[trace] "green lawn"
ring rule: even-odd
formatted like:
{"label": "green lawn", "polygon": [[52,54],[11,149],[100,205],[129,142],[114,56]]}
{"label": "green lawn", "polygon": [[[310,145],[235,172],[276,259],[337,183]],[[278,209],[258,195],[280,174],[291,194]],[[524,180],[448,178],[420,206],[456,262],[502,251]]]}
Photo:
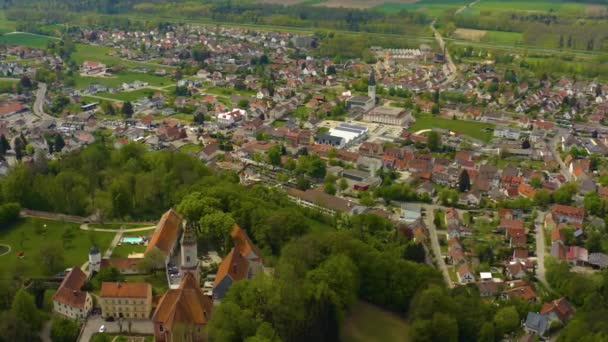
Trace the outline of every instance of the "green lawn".
{"label": "green lawn", "polygon": [[7,20],[4,13],[0,11],[0,34],[2,34],[15,31],[16,26],[16,22]]}
{"label": "green lawn", "polygon": [[483,141],[488,142],[492,139],[493,133],[485,131],[486,128],[495,128],[493,124],[470,121],[456,120],[448,119],[425,114],[416,116],[416,123],[407,130],[411,132],[415,132],[426,129],[439,128],[445,129],[463,134]]}
{"label": "green lawn", "polygon": [[0,44],[13,45],[18,45],[25,46],[33,48],[45,48],[50,40],[57,40],[57,38],[32,34],[28,33],[17,33],[13,34],[7,34],[0,36]]}
{"label": "green lawn", "polygon": [[568,1],[558,0],[532,1],[510,0],[483,0],[467,11],[468,13],[477,14],[486,14],[491,13],[495,14],[507,12],[551,12],[555,14],[574,15],[584,15],[585,11],[587,5]]}
{"label": "green lawn", "polygon": [[95,94],[95,96],[111,98],[120,101],[130,101],[132,102],[140,99],[145,98],[157,92],[157,90],[149,89],[139,89],[134,91],[115,93],[101,93]]}
{"label": "green lawn", "polygon": [[134,245],[126,244],[124,245],[116,246],[112,253],[112,257],[115,258],[126,258],[130,255],[128,254],[137,253],[144,253],[147,246],[143,245]]}
{"label": "green lawn", "polygon": [[179,146],[179,151],[182,152],[193,154],[197,154],[201,151],[202,147],[200,145],[196,144],[187,144],[180,147]]}
{"label": "green lawn", "polygon": [[[41,262],[40,249],[46,243],[51,241],[59,243],[63,248],[66,268],[76,265],[81,265],[88,260],[88,250],[94,242],[103,251],[107,249],[114,237],[114,233],[89,232],[80,230],[78,225],[69,223],[32,218],[26,218],[11,226],[0,231],[0,243],[10,245],[12,249],[10,253],[0,257],[0,274],[18,269],[24,276],[35,277],[45,275]],[[24,257],[19,260],[18,255],[20,251],[24,251]]]}
{"label": "green lawn", "polygon": [[398,316],[389,312],[383,310],[373,305],[361,301],[354,305],[354,306],[346,319],[342,328],[341,337],[342,342],[406,342],[410,341],[408,334],[409,327],[407,322]]}
{"label": "green lawn", "polygon": [[168,284],[164,272],[160,271],[153,275],[125,275],[125,282],[147,282],[151,284],[153,288],[153,295],[163,295],[168,289]]}
{"label": "green lawn", "polygon": [[[140,73],[128,71],[122,71],[109,77],[96,77],[82,76],[78,74],[74,76],[75,83],[76,88],[81,89],[85,88],[90,84],[95,83],[102,84],[108,87],[121,87],[123,83],[129,83],[135,81],[147,82],[151,86],[157,86],[157,87],[170,85],[174,83],[170,78],[158,76],[151,74]],[[128,98],[136,96],[139,98],[141,93],[130,94],[132,92],[123,92],[125,93],[109,94],[97,94],[101,96],[107,95],[107,97],[119,99],[121,96]],[[145,89],[140,89],[136,91],[145,91]],[[158,90],[151,90],[154,92]]]}

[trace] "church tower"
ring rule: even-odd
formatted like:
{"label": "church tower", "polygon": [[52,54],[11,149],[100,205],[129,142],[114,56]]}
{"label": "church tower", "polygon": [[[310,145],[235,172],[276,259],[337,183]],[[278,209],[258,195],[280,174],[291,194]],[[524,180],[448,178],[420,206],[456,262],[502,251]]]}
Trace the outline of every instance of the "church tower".
{"label": "church tower", "polygon": [[180,268],[182,277],[188,272],[192,273],[199,284],[200,284],[200,278],[199,263],[197,253],[197,241],[196,236],[192,228],[188,225],[186,225],[181,238],[181,264]]}
{"label": "church tower", "polygon": [[371,98],[374,102],[375,105],[376,97],[376,88],[375,73],[373,67],[370,69],[370,73],[368,87],[368,97]]}
{"label": "church tower", "polygon": [[94,245],[90,248],[89,255],[89,274],[92,275],[99,272],[100,271],[101,263],[101,255],[99,249]]}

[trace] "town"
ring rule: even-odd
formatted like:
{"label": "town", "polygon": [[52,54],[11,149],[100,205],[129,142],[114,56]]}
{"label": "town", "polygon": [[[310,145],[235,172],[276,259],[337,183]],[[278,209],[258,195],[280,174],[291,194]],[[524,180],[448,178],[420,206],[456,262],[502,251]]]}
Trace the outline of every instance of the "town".
{"label": "town", "polygon": [[[0,177],[10,179],[16,167],[55,169],[69,155],[104,145],[128,154],[140,148],[146,151],[174,151],[187,154],[216,172],[233,172],[244,187],[262,186],[284,192],[289,202],[310,217],[322,216],[339,226],[359,215],[376,215],[392,225],[384,240],[412,242],[420,252],[415,261],[437,267],[447,288],[475,288],[482,300],[494,303],[524,303],[513,327],[503,331],[500,340],[553,340],[586,302],[575,300],[556,287],[551,273],[562,272],[583,277],[600,277],[608,267],[608,231],[606,227],[608,132],[608,86],[599,79],[584,79],[555,74],[538,75],[520,64],[517,52],[496,56],[471,46],[467,57],[454,63],[449,51],[434,41],[404,47],[372,46],[365,51],[367,58],[333,58],[317,51],[327,38],[315,35],[218,25],[181,24],[145,30],[101,29],[74,26],[63,39],[47,37],[45,45],[0,44]],[[145,340],[163,341],[206,340],[208,323],[235,283],[262,275],[273,277],[279,264],[268,240],[258,249],[260,238],[233,221],[223,227],[219,243],[200,246],[217,222],[194,215],[180,193],[179,206],[164,208],[162,217],[128,223],[128,214],[118,215],[120,196],[112,196],[90,216],[87,207],[70,209],[59,218],[49,210],[54,204],[21,210],[21,215],[33,222],[32,235],[55,221],[74,226],[72,234],[93,234],[78,240],[78,254],[53,277],[52,314],[78,323],[78,341],[111,341],[105,337],[135,334]],[[16,232],[0,229],[0,259],[11,265],[31,255]],[[147,183],[131,185],[129,189],[165,187],[158,178]],[[76,180],[66,181],[54,194],[81,186]],[[221,211],[229,204],[206,204]],[[146,197],[132,207],[146,204]]]}

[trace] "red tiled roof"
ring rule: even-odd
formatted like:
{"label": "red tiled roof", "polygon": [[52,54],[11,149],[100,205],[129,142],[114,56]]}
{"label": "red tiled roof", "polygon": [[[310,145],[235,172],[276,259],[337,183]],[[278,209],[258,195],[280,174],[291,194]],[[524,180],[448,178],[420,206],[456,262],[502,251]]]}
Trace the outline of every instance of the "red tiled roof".
{"label": "red tiled roof", "polygon": [[228,254],[222,261],[219,267],[215,278],[214,287],[218,285],[226,276],[230,276],[233,281],[237,281],[245,279],[247,275],[249,267],[249,263],[247,259],[240,254],[236,249],[237,248],[232,248]]}
{"label": "red tiled roof", "polygon": [[579,219],[583,219],[585,215],[585,211],[584,208],[579,208],[565,205],[556,204],[554,204],[551,211],[554,216],[557,215],[567,216]]}
{"label": "red tiled roof", "polygon": [[507,230],[512,229],[524,229],[524,221],[520,220],[503,218],[500,222],[499,227],[500,227]]}
{"label": "red tiled roof", "polygon": [[151,295],[151,286],[149,283],[137,282],[139,283],[131,282],[102,282],[100,297],[121,298],[146,298]]}
{"label": "red tiled roof", "polygon": [[177,212],[171,209],[162,216],[152,237],[146,249],[145,253],[149,253],[153,248],[157,248],[166,254],[169,254],[172,246],[176,240],[177,240],[182,221],[182,217]]}
{"label": "red tiled roof", "polygon": [[213,302],[209,297],[204,294],[192,273],[187,272],[183,278],[178,289],[171,289],[166,292],[160,300],[154,313],[152,319],[156,323],[162,323],[165,329],[171,330],[175,323],[201,325],[207,324],[210,318],[213,307]]}
{"label": "red tiled roof", "polygon": [[21,103],[17,102],[9,102],[11,103],[7,103],[0,105],[0,116],[3,116],[7,114],[18,112],[22,110],[23,110],[23,106]]}
{"label": "red tiled roof", "polygon": [[65,277],[57,291],[53,296],[53,300],[72,307],[83,308],[85,304],[87,292],[81,291],[82,286],[85,284],[87,277],[85,273],[76,265]]}

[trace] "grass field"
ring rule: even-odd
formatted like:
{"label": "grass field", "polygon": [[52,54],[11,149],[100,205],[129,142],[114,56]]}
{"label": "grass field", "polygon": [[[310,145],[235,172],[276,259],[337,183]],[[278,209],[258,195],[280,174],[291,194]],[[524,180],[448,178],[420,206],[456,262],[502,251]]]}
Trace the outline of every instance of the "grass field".
{"label": "grass field", "polygon": [[124,245],[116,246],[112,253],[112,257],[115,258],[126,258],[132,253],[144,253],[146,248],[146,246],[142,245],[132,245],[126,244]]}
{"label": "grass field", "polygon": [[377,10],[388,13],[396,13],[403,10],[412,11],[418,11],[423,12],[433,17],[441,15],[446,11],[450,11],[455,10],[469,3],[471,1],[459,0],[424,0],[407,3],[401,3],[390,0],[373,8]]}
{"label": "grass field", "polygon": [[[173,84],[173,81],[167,77],[162,77],[154,75],[134,72],[126,71],[122,71],[109,77],[93,77],[77,75],[74,76],[75,84],[76,88],[81,89],[85,88],[90,84],[95,83],[102,84],[109,87],[117,87],[122,86],[123,83],[128,83],[136,81],[147,82],[150,86],[161,87]],[[119,99],[122,97],[132,100],[132,97],[137,96],[135,99],[139,98],[141,93],[125,92],[125,93],[98,95],[103,96],[107,95],[107,97]],[[143,92],[145,90],[137,90]]]}
{"label": "grass field", "polygon": [[139,89],[134,91],[115,93],[100,93],[96,94],[96,96],[109,98],[121,101],[135,101],[149,96],[154,94],[159,90],[147,89]]}
{"label": "grass field", "polygon": [[15,31],[16,27],[16,22],[7,20],[4,13],[0,11],[0,34],[2,34]]}
{"label": "grass field", "polygon": [[[81,231],[77,224],[66,223],[33,218],[26,218],[8,228],[3,228],[0,232],[0,244],[11,245],[11,252],[0,257],[0,275],[12,271],[18,268],[20,273],[30,277],[34,277],[46,275],[41,262],[40,250],[47,243],[51,241],[59,243],[63,248],[66,267],[81,265],[88,260],[88,250],[94,242],[103,252],[109,246],[115,234],[110,233]],[[24,256],[21,260],[18,256],[19,251],[24,251]]]}
{"label": "grass field", "polygon": [[7,34],[0,36],[0,44],[13,45],[17,45],[29,47],[34,48],[45,48],[49,41],[56,40],[58,39],[56,38],[46,36],[42,36],[28,33],[16,33],[12,34]]}
{"label": "grass field", "polygon": [[585,15],[587,8],[586,4],[577,3],[569,1],[557,0],[533,1],[511,0],[483,0],[465,11],[468,14],[482,14],[487,15],[488,13],[517,12],[551,12],[560,15]]}
{"label": "grass field", "polygon": [[410,341],[408,334],[409,327],[407,322],[398,316],[383,310],[373,305],[360,301],[352,308],[351,312],[344,323],[341,334],[341,340],[344,342],[406,342]]}
{"label": "grass field", "polygon": [[482,42],[486,42],[500,44],[514,45],[518,45],[523,44],[523,34],[518,32],[489,31],[486,31],[486,33],[481,39]]}
{"label": "grass field", "polygon": [[196,144],[187,144],[180,147],[179,146],[179,151],[182,152],[192,154],[197,154],[201,151],[202,147],[200,145]]}
{"label": "grass field", "polygon": [[450,130],[477,139],[487,142],[492,139],[492,132],[485,131],[486,128],[494,128],[493,124],[470,121],[454,120],[426,115],[420,115],[416,117],[416,123],[407,130],[411,132],[415,132],[426,129],[439,128]]}

